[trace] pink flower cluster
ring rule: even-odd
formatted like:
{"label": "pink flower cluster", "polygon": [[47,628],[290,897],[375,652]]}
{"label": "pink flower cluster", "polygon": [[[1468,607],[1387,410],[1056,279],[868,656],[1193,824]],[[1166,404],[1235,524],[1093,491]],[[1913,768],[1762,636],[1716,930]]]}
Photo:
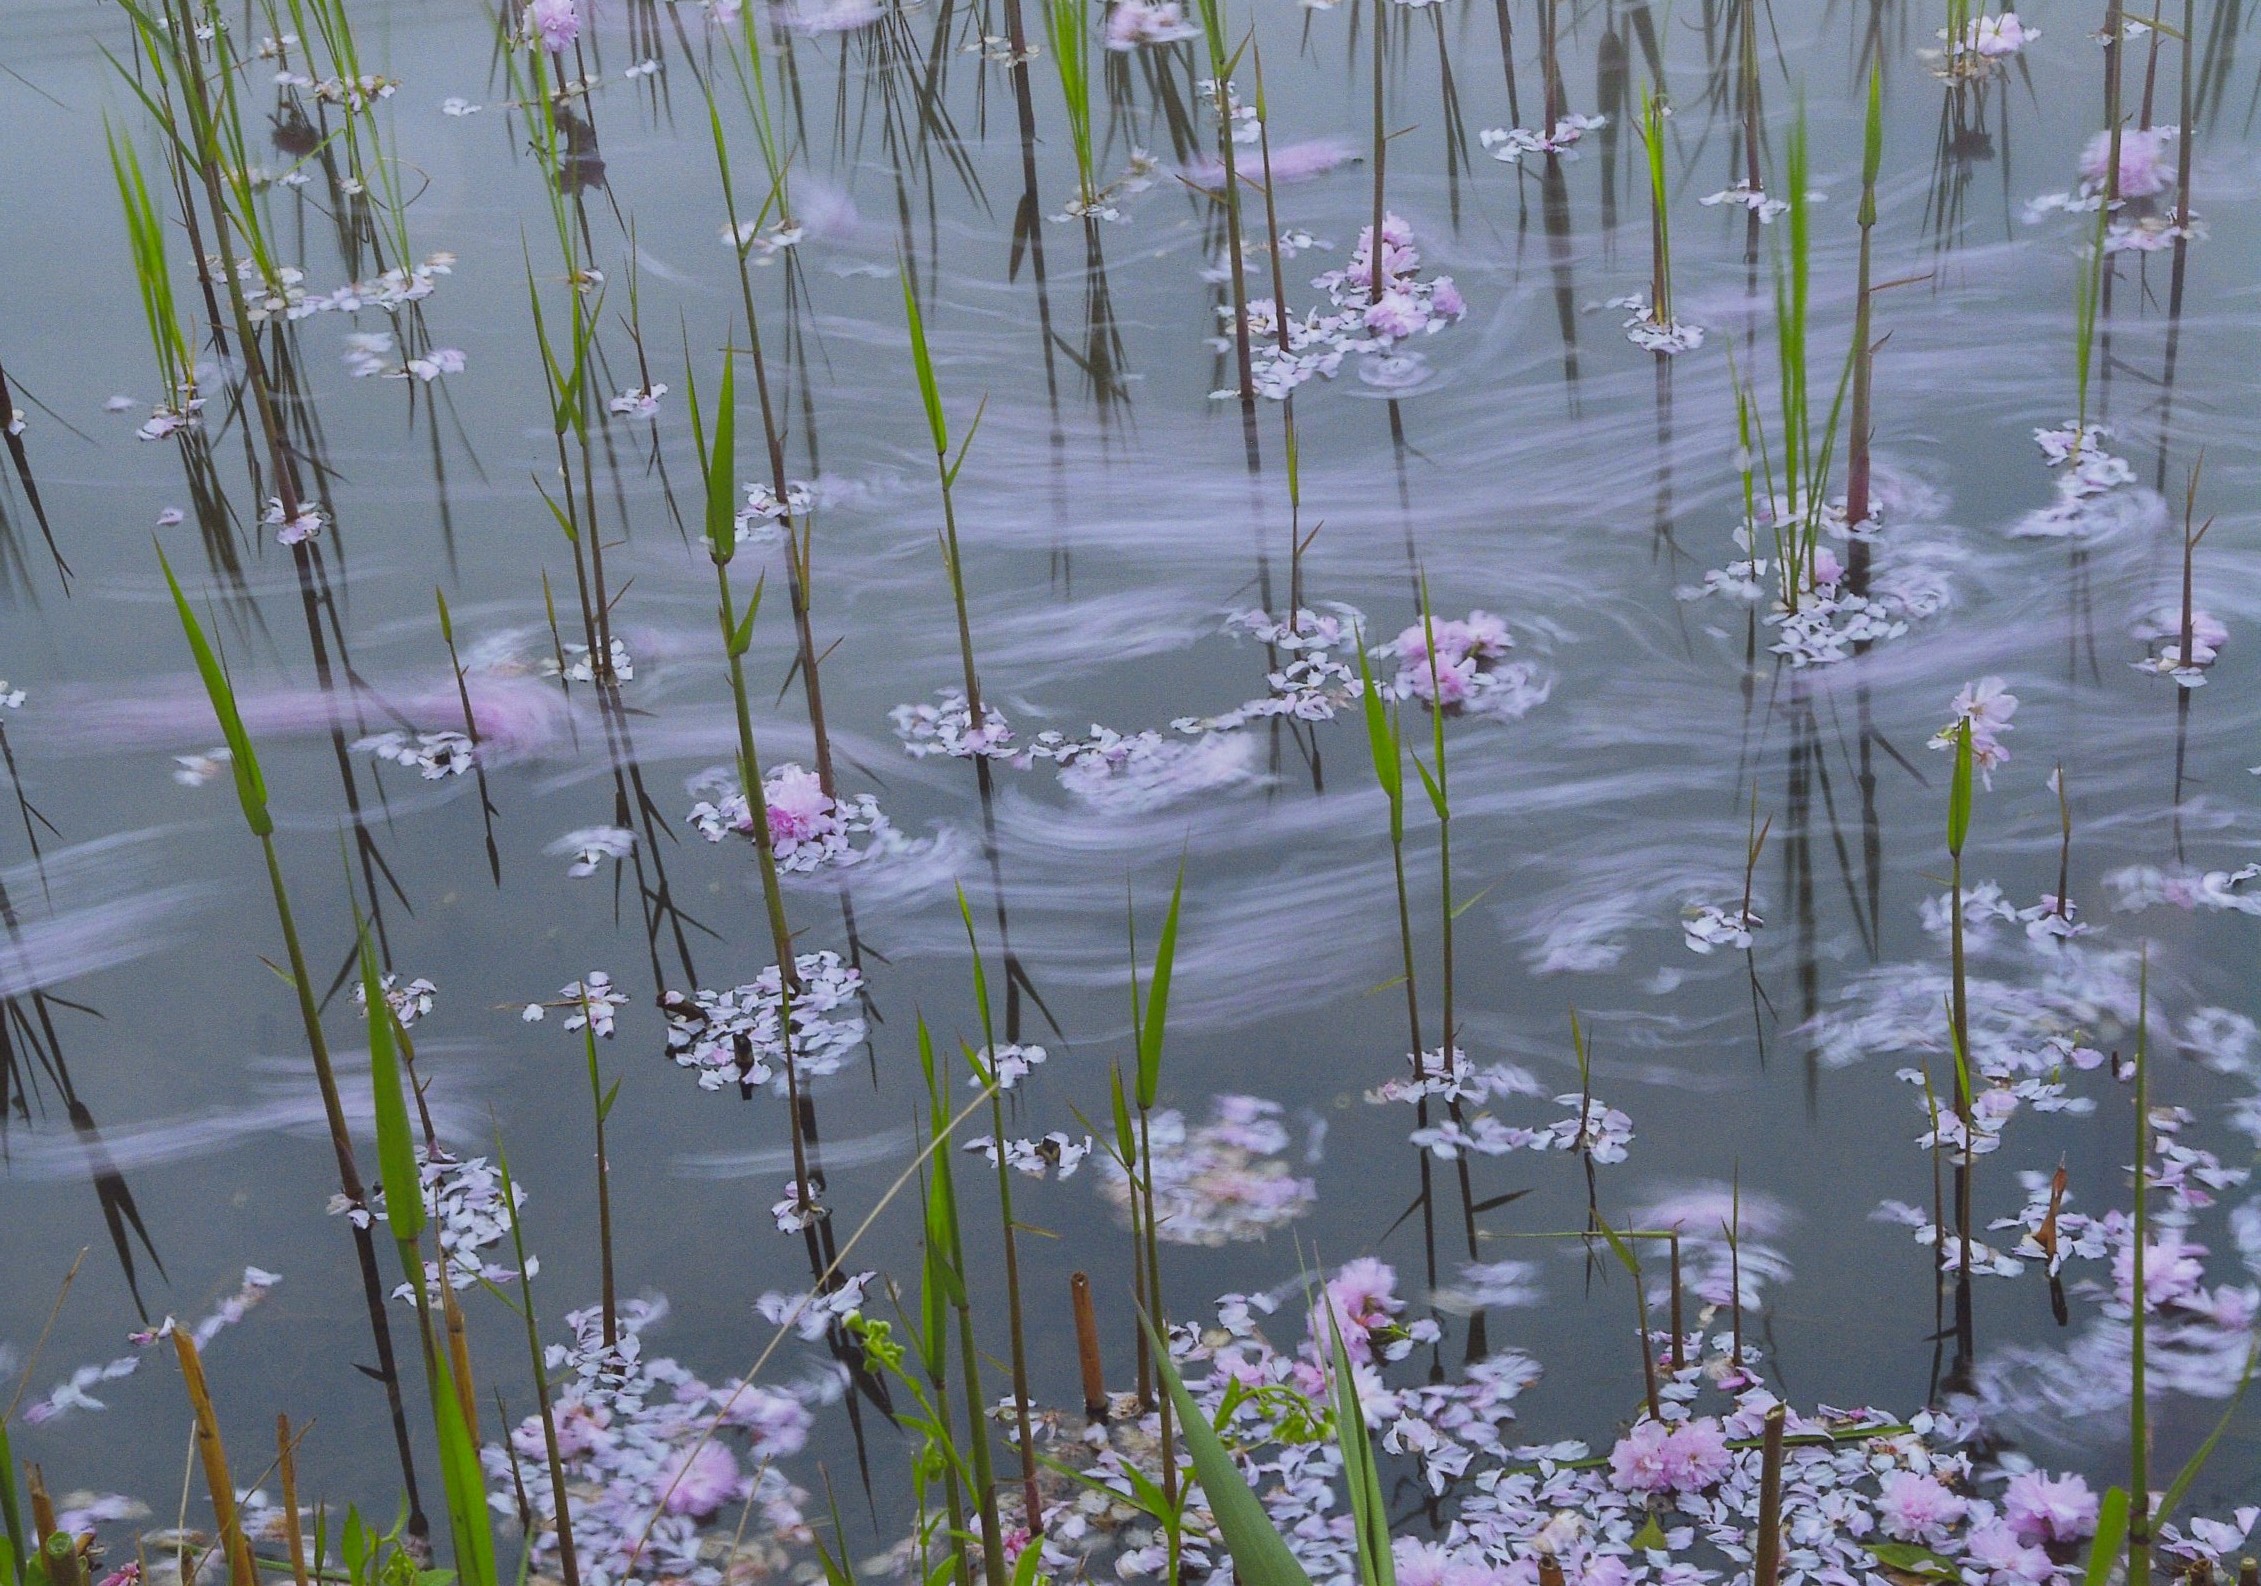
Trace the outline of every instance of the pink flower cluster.
{"label": "pink flower cluster", "polygon": [[1385,650],[1399,662],[1395,685],[1401,694],[1449,706],[1464,703],[1474,690],[1476,676],[1512,648],[1513,642],[1501,618],[1477,609],[1465,619],[1450,619],[1411,624]]}
{"label": "pink flower cluster", "polygon": [[[777,1542],[806,1538],[802,1491],[785,1479],[777,1462],[804,1447],[814,1420],[809,1405],[796,1394],[742,1381],[710,1385],[671,1359],[646,1354],[641,1334],[666,1316],[665,1301],[638,1299],[618,1307],[616,1343],[605,1347],[598,1308],[569,1314],[574,1343],[548,1347],[544,1363],[558,1382],[553,1415],[560,1454],[573,1495],[572,1532],[582,1564],[609,1581],[664,1580],[686,1586],[723,1586],[726,1563],[739,1575],[752,1560],[727,1557],[738,1548],[759,1550],[763,1564],[783,1563]],[[506,1442],[482,1450],[482,1463],[496,1488],[522,1492],[533,1511],[532,1551],[537,1568],[554,1566],[560,1548],[542,1419],[529,1416],[509,1429]],[[733,1522],[748,1507],[760,1523],[738,1527],[739,1544],[707,1533],[707,1521]]]}
{"label": "pink flower cluster", "polygon": [[1549,697],[1552,681],[1530,663],[1503,659],[1514,643],[1502,618],[1478,609],[1463,619],[1430,619],[1407,626],[1392,642],[1369,652],[1377,659],[1396,663],[1395,675],[1379,685],[1388,699],[1415,699],[1453,713],[1481,713],[1508,719],[1519,718]]}
{"label": "pink flower cluster", "polygon": [[[1244,1094],[1215,1097],[1211,1122],[1190,1129],[1183,1113],[1161,1108],[1149,1120],[1157,1236],[1165,1242],[1213,1247],[1259,1239],[1308,1212],[1317,1201],[1314,1181],[1294,1174],[1283,1154],[1291,1142],[1277,1103]],[[1127,1217],[1130,1200],[1129,1180],[1111,1156],[1102,1164],[1101,1193]]]}
{"label": "pink flower cluster", "polygon": [[[1394,1325],[1394,1319],[1406,1306],[1396,1293],[1396,1273],[1388,1264],[1373,1257],[1363,1257],[1346,1264],[1323,1287],[1326,1304],[1333,1312],[1333,1326],[1340,1329],[1346,1353],[1357,1364],[1371,1364],[1376,1357],[1376,1334]],[[1322,1359],[1332,1357],[1332,1333],[1326,1329],[1324,1313],[1315,1309],[1310,1325],[1311,1346]],[[1399,1358],[1406,1350],[1385,1345],[1381,1352],[1389,1359]]]}
{"label": "pink flower cluster", "polygon": [[526,30],[530,41],[538,42],[543,49],[554,54],[564,51],[577,41],[582,26],[574,0],[531,0],[526,9]]}
{"label": "pink flower cluster", "polygon": [[[1410,227],[1400,216],[1386,215],[1382,229],[1381,278],[1377,295],[1371,225],[1362,230],[1347,266],[1315,276],[1311,285],[1327,294],[1330,304],[1285,316],[1288,347],[1278,345],[1283,323],[1279,304],[1266,298],[1247,305],[1253,382],[1260,393],[1278,400],[1314,376],[1332,377],[1347,353],[1374,355],[1367,372],[1394,359],[1417,364],[1419,356],[1397,350],[1413,337],[1433,334],[1466,316],[1466,305],[1450,277],[1420,278],[1422,260]],[[1323,165],[1330,156],[1326,150],[1314,149],[1311,156]],[[1228,306],[1221,311],[1229,325],[1234,311]],[[1229,389],[1212,394],[1223,398],[1234,393]],[[1275,178],[1289,179],[1277,168]]]}
{"label": "pink flower cluster", "polygon": [[834,800],[823,791],[819,777],[798,766],[785,766],[764,786],[767,820],[773,844],[797,844],[818,839],[837,828],[833,815]]}
{"label": "pink flower cluster", "polygon": [[[879,855],[900,852],[907,844],[867,792],[836,799],[824,792],[821,777],[792,762],[775,767],[763,780],[763,797],[772,853],[780,870],[793,875],[852,865]],[[751,808],[731,767],[712,767],[691,779],[687,786],[697,797],[686,819],[710,842],[718,842],[731,833],[752,837],[755,827]]]}
{"label": "pink flower cluster", "polygon": [[1425,282],[1418,277],[1423,262],[1409,223],[1397,215],[1385,215],[1382,228],[1380,296],[1374,294],[1373,227],[1364,227],[1346,268],[1321,275],[1313,284],[1326,292],[1338,307],[1356,312],[1367,338],[1360,350],[1382,349],[1418,334],[1432,334],[1465,316],[1466,306],[1450,276],[1440,276]]}
{"label": "pink flower cluster", "polygon": [[1199,29],[1188,21],[1178,0],[1116,0],[1106,18],[1106,45],[1111,51],[1128,52],[1144,46],[1167,45],[1199,36]]}
{"label": "pink flower cluster", "polygon": [[2009,752],[2000,742],[2001,735],[2013,729],[2010,724],[2020,700],[2008,691],[2003,678],[1990,675],[1965,685],[1953,701],[1954,720],[1932,737],[1930,745],[1933,749],[1953,750],[1961,724],[1969,722],[1973,762],[1991,790],[1991,771],[2008,761]]}
{"label": "pink flower cluster", "polygon": [[1909,1470],[1886,1471],[1878,1481],[1877,1517],[1880,1528],[1891,1538],[1934,1546],[1946,1540],[1953,1527],[1964,1518],[1967,1511],[1966,1501],[1946,1487],[1935,1475]]}
{"label": "pink flower cluster", "polygon": [[[2177,128],[2121,129],[2116,196],[2125,199],[2152,198],[2173,185],[2177,174],[2171,147],[2179,135]],[[2083,151],[2079,168],[2085,184],[2102,193],[2111,164],[2111,132],[2097,132]]]}
{"label": "pink flower cluster", "polygon": [[2004,1518],[2020,1541],[2028,1543],[2071,1543],[2095,1534],[2100,1500],[2078,1473],[2054,1478],[2036,1469],[2012,1476],[2003,1497]]}
{"label": "pink flower cluster", "polygon": [[1610,1451],[1609,1462],[1612,1483],[1623,1491],[1696,1493],[1710,1486],[1727,1472],[1731,1459],[1722,1425],[1716,1418],[1702,1417],[1671,1423],[1644,1418]]}

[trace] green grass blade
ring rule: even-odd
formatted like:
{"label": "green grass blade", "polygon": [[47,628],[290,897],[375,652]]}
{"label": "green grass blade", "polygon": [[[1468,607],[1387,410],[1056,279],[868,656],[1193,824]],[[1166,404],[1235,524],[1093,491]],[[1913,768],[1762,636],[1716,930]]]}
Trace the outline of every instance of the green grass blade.
{"label": "green grass blade", "polygon": [[434,1412],[457,1571],[462,1586],[496,1586],[496,1573],[484,1478],[476,1445],[466,1421],[446,1349],[434,1349]]}
{"label": "green grass blade", "polygon": [[362,989],[365,1000],[380,1173],[394,1239],[403,1243],[404,1251],[421,1236],[426,1218],[409,1119],[399,1069],[391,1007],[385,998],[376,956],[366,925],[357,922]]}
{"label": "green grass blade", "polygon": [[254,835],[264,837],[273,832],[273,821],[267,807],[267,793],[257,757],[240,716],[230,682],[161,549],[158,557],[196,664],[230,752],[232,770],[241,806]]}
{"label": "green grass blade", "polygon": [[1883,141],[1880,64],[1872,64],[1867,100],[1863,152],[1863,195],[1857,223],[1867,227],[1876,223],[1875,187],[1880,171]]}
{"label": "green grass blade", "polygon": [[1137,1142],[1120,1068],[1116,1066],[1111,1070],[1113,1119],[1116,1136],[1117,1153],[1126,1172],[1135,1167],[1138,1161]]}
{"label": "green grass blade", "polygon": [[984,964],[969,903],[961,885],[957,890],[957,900],[962,921],[968,938],[971,961],[973,989],[983,1029],[985,1050],[976,1066],[977,1075],[987,1084],[989,1078],[984,1066],[995,1062],[995,1046],[991,1005]]}
{"label": "green grass blade", "polygon": [[1333,1388],[1338,1440],[1354,1524],[1362,1586],[1396,1586],[1386,1506],[1352,1367],[1332,1298],[1322,1298],[1330,1328],[1333,1359]]}
{"label": "green grass blade", "polygon": [[1951,855],[1960,856],[1966,840],[1971,817],[1972,797],[1973,759],[1971,722],[1966,717],[1958,724],[1950,797],[1948,825],[1948,847]]}
{"label": "green grass blade", "polygon": [[1402,823],[1403,782],[1401,749],[1372,674],[1363,634],[1359,634],[1356,644],[1362,688],[1361,700],[1373,768],[1378,783],[1390,803],[1393,835],[1400,830]]}
{"label": "green grass blade", "polygon": [[1151,1109],[1158,1098],[1159,1078],[1184,882],[1184,862],[1182,858],[1158,946],[1139,1038],[1137,1087],[1140,1109]]}
{"label": "green grass blade", "polygon": [[714,422],[713,442],[707,453],[705,523],[711,557],[718,563],[728,563],[736,548],[735,510],[736,506],[734,455],[734,360],[725,357]]}
{"label": "green grass blade", "polygon": [[0,1420],[0,1527],[4,1527],[8,1553],[0,1558],[12,1571],[11,1580],[23,1581],[28,1566],[24,1544],[25,1532],[17,1485],[17,1470],[4,1418]]}
{"label": "green grass blade", "polygon": [[2235,1417],[2254,1375],[2257,1362],[2261,1362],[2261,1348],[2249,1348],[2247,1360],[2236,1390],[2212,1431],[2181,1468],[2164,1494],[2149,1521],[2154,1534],[2164,1525],[2210,1458]]}
{"label": "green grass blade", "polygon": [[948,449],[948,430],[917,299],[907,266],[900,273],[908,328],[911,342],[916,375],[937,456],[946,456]]}
{"label": "green grass blade", "polygon": [[2112,1487],[2101,1500],[2097,1525],[2085,1571],[2085,1586],[2106,1586],[2123,1550],[2129,1515],[2129,1495],[2124,1488]]}
{"label": "green grass blade", "polygon": [[1168,1347],[1149,1320],[1143,1319],[1160,1379],[1178,1413],[1183,1436],[1191,1461],[1233,1565],[1239,1586],[1312,1586],[1309,1577],[1287,1545],[1209,1421],[1187,1391],[1169,1355]]}

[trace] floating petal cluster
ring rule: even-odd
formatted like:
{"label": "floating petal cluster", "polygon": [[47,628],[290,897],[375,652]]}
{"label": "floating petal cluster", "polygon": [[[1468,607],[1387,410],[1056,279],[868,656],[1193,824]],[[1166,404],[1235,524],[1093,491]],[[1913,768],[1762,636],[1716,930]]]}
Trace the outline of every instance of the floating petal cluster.
{"label": "floating petal cluster", "polygon": [[617,826],[603,825],[576,829],[565,834],[545,847],[545,854],[573,856],[565,874],[573,878],[586,878],[593,875],[606,863],[623,859],[634,851],[638,837],[632,829]]}
{"label": "floating petal cluster", "polygon": [[1558,119],[1548,131],[1542,132],[1521,128],[1490,128],[1479,132],[1479,142],[1496,160],[1517,165],[1527,155],[1536,154],[1570,160],[1579,158],[1574,146],[1586,133],[1606,126],[1607,116],[1572,113]]}
{"label": "floating petal cluster", "polygon": [[477,748],[467,735],[450,730],[419,734],[398,729],[359,738],[352,745],[355,751],[369,753],[380,759],[414,769],[426,780],[439,780],[471,770],[477,761]]}
{"label": "floating petal cluster", "polygon": [[1663,355],[1672,355],[1697,349],[1703,344],[1705,333],[1703,327],[1662,315],[1643,294],[1637,293],[1610,299],[1606,306],[1628,310],[1629,314],[1622,324],[1630,341],[1643,350]]}
{"label": "floating petal cluster", "polygon": [[[437,1285],[442,1279],[459,1292],[484,1283],[501,1284],[516,1280],[519,1267],[486,1260],[484,1253],[510,1241],[513,1207],[524,1207],[526,1187],[513,1179],[509,1201],[505,1199],[501,1172],[485,1157],[463,1159],[419,1145],[416,1156],[426,1213],[437,1240],[441,1259],[424,1263],[426,1285]],[[353,1207],[340,1196],[332,1197],[331,1210],[364,1227],[389,1220],[383,1187],[376,1188],[366,1208]],[[406,1281],[393,1290],[394,1298],[414,1303],[417,1292]],[[524,1271],[529,1278],[539,1273],[539,1259],[529,1254]]]}
{"label": "floating petal cluster", "polygon": [[2074,190],[2043,195],[2028,203],[2024,217],[2030,225],[2054,213],[2086,215],[2109,209],[2101,240],[2105,252],[2157,253],[2206,237],[2206,225],[2180,194],[2168,200],[2180,180],[2177,149],[2182,130],[2175,126],[2130,127],[2096,133],[2083,150],[2079,163],[2080,182]]}
{"label": "floating petal cluster", "polygon": [[1687,946],[1696,953],[1707,955],[1722,947],[1747,951],[1753,945],[1755,932],[1763,926],[1763,921],[1747,904],[1726,908],[1713,904],[1691,903],[1683,909],[1683,930]]}
{"label": "floating petal cluster", "polygon": [[[1346,266],[1315,277],[1311,285],[1327,295],[1329,307],[1307,309],[1301,317],[1283,317],[1276,301],[1250,300],[1247,310],[1253,379],[1259,394],[1280,399],[1314,376],[1333,376],[1350,353],[1367,356],[1366,378],[1375,383],[1401,386],[1417,379],[1418,354],[1402,350],[1413,339],[1429,337],[1466,316],[1466,306],[1451,276],[1422,277],[1422,258],[1409,223],[1395,214],[1384,215],[1378,271],[1372,225],[1363,228]],[[1233,311],[1228,304],[1219,310],[1229,325]],[[1237,396],[1237,389],[1212,393],[1220,398]],[[1219,347],[1230,347],[1230,337],[1219,340]]]}
{"label": "floating petal cluster", "polygon": [[766,968],[751,983],[723,991],[667,992],[660,1003],[667,1022],[667,1050],[677,1065],[696,1071],[701,1089],[772,1087],[782,1094],[787,1086],[787,1062],[801,1081],[834,1073],[866,1038],[865,1020],[848,1010],[857,1005],[862,988],[862,974],[831,950],[795,957],[796,984],[788,996],[776,965]]}
{"label": "floating petal cluster", "polygon": [[1105,31],[1107,48],[1120,53],[1145,47],[1168,44],[1199,37],[1199,28],[1187,19],[1178,0],[1116,0],[1108,11]]}
{"label": "floating petal cluster", "polygon": [[[42,1398],[26,1403],[21,1412],[22,1421],[33,1425],[49,1422],[74,1411],[106,1409],[106,1405],[89,1391],[103,1383],[118,1381],[135,1373],[146,1356],[140,1352],[79,1368]],[[254,1267],[245,1267],[239,1289],[187,1331],[200,1350],[208,1345],[221,1331],[242,1320],[281,1280],[280,1275]],[[129,1340],[139,1352],[171,1337],[178,1324],[169,1315],[159,1326],[130,1334]]]}
{"label": "floating petal cluster", "polygon": [[[1176,1109],[1158,1109],[1149,1116],[1141,1173],[1152,1167],[1156,1237],[1167,1243],[1213,1247],[1263,1238],[1305,1214],[1317,1203],[1314,1181],[1296,1176],[1284,1156],[1291,1142],[1277,1103],[1245,1094],[1214,1097],[1209,1122],[1191,1127]],[[1127,1218],[1132,1182],[1112,1157],[1103,1159],[1100,1184],[1105,1197]]]}
{"label": "floating petal cluster", "polygon": [[[1872,501],[1870,517],[1857,526],[1846,523],[1843,502],[1816,502],[1808,512],[1778,499],[1758,501],[1756,512],[1736,527],[1730,538],[1746,557],[1705,573],[1702,585],[1681,586],[1675,593],[1686,602],[1717,596],[1765,608],[1764,623],[1778,631],[1768,648],[1797,668],[1832,665],[1852,658],[1878,643],[1905,635],[1914,624],[1938,615],[1951,600],[1945,570],[1952,549],[1927,545],[1905,534],[1879,535],[1882,508]],[[1860,540],[1871,555],[1864,587],[1857,588],[1848,561],[1837,548]],[[1757,548],[1772,547],[1772,557]]]}
{"label": "floating petal cluster", "polygon": [[567,1014],[562,1027],[569,1033],[588,1027],[597,1037],[610,1039],[615,1031],[616,1009],[627,1004],[628,997],[615,988],[608,973],[602,970],[591,970],[581,979],[561,987],[558,1000],[548,1003],[529,1003],[522,1009],[521,1017],[526,1023],[541,1022],[550,1009],[564,1010]]}
{"label": "floating petal cluster", "polygon": [[2060,427],[2034,430],[2034,439],[2055,474],[2053,504],[2026,514],[2009,530],[2014,537],[2093,541],[2111,537],[2149,521],[2156,513],[2156,499],[2137,485],[2135,473],[2125,459],[2105,449],[2102,443],[2113,433],[2104,425],[2071,423]]}
{"label": "floating petal cluster", "polygon": [[915,757],[946,755],[961,758],[1011,758],[1014,736],[1004,716],[985,700],[982,725],[977,729],[973,726],[969,704],[962,689],[944,689],[933,704],[899,704],[889,713],[906,751]]}
{"label": "floating petal cluster", "polygon": [[[837,799],[825,793],[819,777],[796,764],[784,763],[763,777],[763,795],[771,848],[780,871],[803,874],[826,868],[846,867],[905,849],[909,844],[882,814],[873,795],[866,793]],[[713,767],[689,780],[688,790],[698,797],[687,818],[710,843],[733,834],[752,840],[755,820],[733,767]]]}
{"label": "floating petal cluster", "polygon": [[1215,731],[1186,740],[1165,738],[1151,729],[1127,736],[1095,724],[1088,738],[1069,740],[1054,732],[1040,733],[1031,745],[1031,755],[1057,763],[1060,784],[1090,807],[1109,814],[1136,814],[1162,808],[1189,797],[1256,782],[1254,740]]}
{"label": "floating petal cluster", "polygon": [[[665,1301],[638,1299],[620,1305],[614,1345],[604,1344],[605,1318],[598,1307],[569,1314],[574,1343],[548,1346],[544,1367],[558,1385],[551,1409],[571,1507],[573,1545],[586,1578],[609,1581],[644,1580],[710,1586],[783,1572],[791,1544],[806,1544],[810,1534],[801,1509],[808,1495],[785,1478],[777,1463],[805,1447],[812,1423],[810,1397],[744,1381],[710,1385],[670,1358],[647,1355],[642,1335],[666,1316]],[[542,1419],[532,1415],[511,1428],[506,1445],[490,1445],[481,1452],[498,1512],[509,1512],[516,1492],[533,1508],[532,1563],[536,1572],[553,1577],[559,1566],[557,1519]],[[739,1511],[750,1508],[760,1523],[739,1528]]]}
{"label": "floating petal cluster", "polygon": [[1528,663],[1503,659],[1514,643],[1502,618],[1478,609],[1464,619],[1430,620],[1409,625],[1390,643],[1372,651],[1374,658],[1396,662],[1396,675],[1381,685],[1391,699],[1414,699],[1447,712],[1517,719],[1548,698],[1553,684]]}

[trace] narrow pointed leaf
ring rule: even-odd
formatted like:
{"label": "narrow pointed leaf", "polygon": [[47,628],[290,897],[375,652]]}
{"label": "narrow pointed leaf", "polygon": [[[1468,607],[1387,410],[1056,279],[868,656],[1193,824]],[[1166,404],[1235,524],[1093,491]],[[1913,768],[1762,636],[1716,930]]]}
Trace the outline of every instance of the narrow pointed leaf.
{"label": "narrow pointed leaf", "polygon": [[1184,882],[1184,864],[1182,859],[1159,941],[1139,1037],[1138,1066],[1138,1101],[1142,1110],[1152,1108],[1158,1099],[1159,1079]]}
{"label": "narrow pointed leaf", "polygon": [[1124,1086],[1121,1069],[1117,1066],[1111,1070],[1113,1119],[1116,1135],[1117,1153],[1126,1172],[1136,1166],[1138,1160],[1137,1143]]}
{"label": "narrow pointed leaf", "polygon": [[419,1238],[425,1223],[425,1210],[397,1056],[391,1008],[384,994],[373,945],[365,925],[361,926],[359,944],[361,983],[365,1001],[380,1170],[393,1237],[407,1247]]}
{"label": "narrow pointed leaf", "polygon": [[1240,1471],[1238,1465],[1183,1384],[1160,1334],[1143,1317],[1159,1376],[1176,1409],[1187,1449],[1241,1586],[1311,1586],[1310,1580]]}
{"label": "narrow pointed leaf", "polygon": [[909,273],[906,267],[901,273],[901,282],[917,380],[928,421],[933,444],[939,457],[948,453],[948,434],[946,421],[928,347],[919,306]]}
{"label": "narrow pointed leaf", "polygon": [[736,549],[735,511],[736,507],[735,470],[734,360],[725,357],[716,408],[713,441],[707,455],[705,520],[710,556],[719,563],[728,563]]}
{"label": "narrow pointed leaf", "polygon": [[1330,1328],[1333,1359],[1333,1388],[1338,1440],[1353,1517],[1362,1586],[1396,1586],[1386,1506],[1351,1362],[1332,1299],[1323,1302]]}
{"label": "narrow pointed leaf", "polygon": [[236,788],[247,822],[256,836],[265,837],[272,833],[273,823],[267,807],[267,793],[258,760],[240,716],[230,682],[161,549],[158,557],[199,673],[229,749]]}
{"label": "narrow pointed leaf", "polygon": [[1970,824],[1972,799],[1973,756],[1970,720],[1966,718],[1958,724],[1954,751],[1955,757],[1951,784],[1948,829],[1948,847],[1951,855],[1959,856],[1962,852]]}
{"label": "narrow pointed leaf", "polygon": [[2106,1586],[2123,1552],[2129,1517],[2129,1496],[2125,1488],[2113,1487],[2107,1491],[2100,1503],[2098,1519],[2085,1574],[2085,1586]]}

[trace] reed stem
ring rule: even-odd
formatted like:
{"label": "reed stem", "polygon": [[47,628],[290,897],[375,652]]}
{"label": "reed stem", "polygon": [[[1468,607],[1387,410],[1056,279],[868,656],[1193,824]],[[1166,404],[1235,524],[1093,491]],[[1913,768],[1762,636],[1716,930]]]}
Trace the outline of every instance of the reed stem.
{"label": "reed stem", "polygon": [[1781,1501],[1785,1408],[1777,1403],[1766,1415],[1762,1448],[1760,1507],[1753,1569],[1753,1586],[1778,1586],[1782,1558]]}
{"label": "reed stem", "polygon": [[187,1330],[175,1326],[171,1334],[195,1422],[195,1445],[213,1508],[220,1545],[226,1558],[231,1586],[256,1586],[256,1574],[249,1544],[239,1522],[235,1493],[214,1407],[197,1346]]}

